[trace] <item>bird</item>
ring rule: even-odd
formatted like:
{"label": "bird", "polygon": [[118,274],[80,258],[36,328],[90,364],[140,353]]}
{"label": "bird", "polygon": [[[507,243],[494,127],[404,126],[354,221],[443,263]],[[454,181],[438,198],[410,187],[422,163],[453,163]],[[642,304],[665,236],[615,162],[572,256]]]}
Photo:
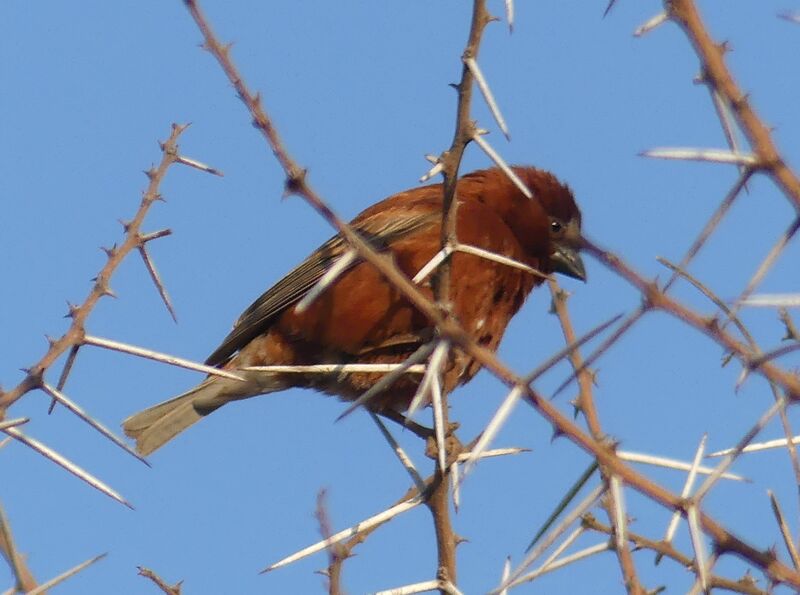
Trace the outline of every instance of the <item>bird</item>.
{"label": "bird", "polygon": [[[374,363],[398,364],[437,340],[434,325],[370,264],[356,258],[303,310],[296,306],[350,248],[346,241],[336,234],[258,298],[240,316],[229,333],[205,363],[237,374],[241,380],[211,375],[187,392],[128,417],[122,424],[125,434],[136,441],[136,450],[145,457],[215,410],[229,402],[296,387],[310,388],[352,402],[378,382],[385,374],[372,372],[293,373],[243,370],[250,366]],[[544,276],[558,273],[584,281],[587,275],[580,255],[582,218],[571,189],[550,172],[530,166],[514,166],[513,171],[532,193],[529,199],[499,167],[475,171],[458,178],[456,189],[456,236],[459,243],[504,256],[524,265],[519,267],[458,250],[450,257],[449,289],[450,313],[481,346],[496,351],[508,324],[536,285],[542,284]],[[349,226],[376,250],[391,256],[396,267],[411,279],[441,250],[443,185],[431,184],[399,192],[367,208],[353,219]],[[390,386],[365,403],[368,410],[395,418],[407,410],[420,384],[420,374],[403,374]],[[482,366],[462,351],[453,348],[442,373],[442,388],[448,392],[472,379]],[[432,275],[418,285],[426,296],[433,299]]]}

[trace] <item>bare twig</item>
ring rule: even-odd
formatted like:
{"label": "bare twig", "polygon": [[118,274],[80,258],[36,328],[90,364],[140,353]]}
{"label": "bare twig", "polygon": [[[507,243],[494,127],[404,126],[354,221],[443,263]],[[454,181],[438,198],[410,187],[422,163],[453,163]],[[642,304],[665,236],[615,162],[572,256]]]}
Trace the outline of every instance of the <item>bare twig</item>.
{"label": "bare twig", "polygon": [[698,12],[693,0],[670,0],[665,3],[670,18],[683,29],[702,64],[705,78],[709,85],[724,98],[730,106],[739,126],[749,142],[759,163],[797,209],[800,209],[800,180],[782,159],[772,139],[771,132],[758,116],[751,105],[747,94],[740,90],[724,61],[725,47],[713,41]]}
{"label": "bare twig", "polygon": [[26,564],[24,558],[18,551],[14,541],[9,523],[4,510],[0,505],[0,553],[6,560],[13,574],[18,589],[26,592],[33,589],[37,588],[38,584],[36,580]]}
{"label": "bare twig", "polygon": [[[800,334],[791,316],[786,308],[781,308],[779,316],[781,321],[784,325],[786,333],[782,340],[791,340],[800,342]],[[798,306],[800,306],[800,296],[798,296]]]}
{"label": "bare twig", "polygon": [[[349,557],[350,553],[340,542],[331,542],[327,548],[329,560],[328,568],[326,574],[328,585],[328,591],[329,595],[341,595],[341,577],[343,562]],[[332,534],[331,525],[328,513],[327,504],[327,490],[321,489],[317,496],[317,504],[315,514],[317,520],[320,528],[320,532],[324,540],[330,540]]]}
{"label": "bare twig", "polygon": [[[498,360],[493,353],[478,346],[458,324],[442,315],[411,282],[371,249],[323,203],[307,184],[304,171],[288,156],[270,121],[261,108],[259,98],[249,93],[241,77],[230,61],[227,48],[218,44],[211,34],[207,24],[197,10],[195,2],[186,2],[206,38],[206,46],[220,62],[253,116],[257,126],[269,140],[272,148],[287,173],[287,190],[302,196],[335,227],[346,241],[359,252],[359,256],[374,266],[425,316],[439,329],[440,334],[492,372],[510,386],[518,385],[520,379]],[[618,474],[625,483],[651,498],[673,509],[684,509],[685,503],[677,496],[650,481],[620,462],[608,445],[602,444],[587,435],[534,390],[528,388],[525,398],[562,434],[593,455],[612,472]],[[757,549],[737,538],[707,515],[698,511],[698,522],[715,542],[717,547],[744,557],[756,566],[765,570],[773,580],[800,587],[800,574],[783,564],[768,553]],[[692,325],[702,329],[706,328],[699,315],[684,311],[680,305],[653,292],[653,286],[637,277],[642,283],[636,287],[651,301],[655,294],[659,308],[682,318]],[[774,366],[765,363],[758,372],[772,377],[787,389],[792,396],[800,394],[797,388],[800,383]],[[717,337],[735,352],[740,345],[724,333]],[[622,268],[620,273],[629,280],[635,280],[628,274],[629,269]],[[449,184],[445,175],[445,190]],[[450,183],[454,189],[455,177]]]}
{"label": "bare twig", "polygon": [[45,372],[67,350],[73,350],[57,386],[58,390],[62,390],[68,372],[74,360],[74,355],[83,338],[86,320],[100,299],[111,294],[110,281],[118,266],[130,252],[139,247],[141,241],[140,230],[145,217],[153,203],[160,198],[158,190],[170,166],[178,160],[179,152],[177,140],[186,127],[173,123],[171,135],[168,140],[161,144],[163,155],[160,164],[147,172],[149,183],[134,218],[124,224],[125,238],[121,245],[107,249],[108,260],[95,278],[94,285],[80,306],[70,305],[68,315],[72,320],[69,328],[60,338],[52,340],[46,354],[36,363],[29,368],[25,377],[17,386],[6,392],[0,392],[0,419],[4,416],[6,409],[26,393],[38,387]]}
{"label": "bare twig", "polygon": [[[609,471],[601,463],[600,470],[610,488],[607,492],[604,505],[615,529],[615,548],[627,591],[635,595],[644,594],[644,589],[639,581],[633,559],[625,537],[626,527],[626,515],[621,497],[622,491],[622,482],[620,477]],[[599,416],[594,403],[592,385],[592,376],[589,370],[583,366],[583,360],[578,350],[574,348],[569,355],[569,361],[578,375],[579,394],[578,407],[585,418],[588,427],[594,439],[599,442],[605,442],[606,436],[600,425]],[[553,305],[560,322],[565,341],[568,345],[575,344],[577,339],[574,331],[566,304],[567,296],[554,279],[548,282],[551,293]]]}
{"label": "bare twig", "polygon": [[[646,300],[648,307],[661,310],[704,334],[745,362],[749,362],[753,354],[750,348],[719,328],[717,321],[705,318],[669,297],[652,282],[643,278],[616,255],[604,250],[585,238],[584,240],[585,249],[611,270],[619,275],[638,289]],[[800,378],[768,362],[757,367],[758,372],[784,389],[790,399],[800,398]]]}
{"label": "bare twig", "polygon": [[[661,540],[656,541],[630,531],[627,538],[639,549],[645,549],[655,552],[659,556],[671,559],[678,563],[682,568],[692,568],[695,563],[692,559],[676,549],[672,544]],[[768,592],[757,588],[753,580],[735,580],[727,579],[714,575],[707,576],[709,586],[733,592],[751,595],[767,595]],[[583,515],[582,525],[588,529],[612,535],[613,527],[598,522],[592,515]]]}
{"label": "bare twig", "polygon": [[138,574],[150,580],[166,595],[181,595],[181,588],[183,581],[180,581],[174,585],[169,585],[153,571],[147,568],[139,566],[138,569]]}

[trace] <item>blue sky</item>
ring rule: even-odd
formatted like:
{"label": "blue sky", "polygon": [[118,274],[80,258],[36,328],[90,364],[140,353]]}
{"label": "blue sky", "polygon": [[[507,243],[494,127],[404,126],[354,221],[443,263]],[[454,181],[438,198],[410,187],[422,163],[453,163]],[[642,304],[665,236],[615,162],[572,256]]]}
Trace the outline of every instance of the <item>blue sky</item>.
{"label": "blue sky", "polygon": [[[177,310],[179,325],[172,323],[137,257],[125,261],[111,283],[120,299],[103,301],[88,321],[89,333],[203,361],[243,308],[331,234],[330,228],[298,198],[281,199],[283,174],[214,60],[199,48],[200,35],[181,2],[85,2],[80,5],[7,1],[0,6],[0,54],[4,83],[0,98],[0,195],[5,206],[0,231],[3,306],[0,310],[0,384],[11,388],[46,350],[45,336],[65,331],[65,302],[82,300],[105,257],[98,247],[121,240],[118,219],[132,216],[147,181],[141,172],[160,158],[156,141],[167,137],[171,122],[193,123],[181,139],[182,153],[225,171],[224,179],[173,167],[145,224],[147,232],[168,227],[175,233],[150,247]],[[381,510],[403,495],[410,481],[365,414],[334,423],[344,405],[308,391],[294,390],[224,408],[151,457],[152,470],[135,461],[62,409],[47,417],[47,397],[29,393],[8,415],[32,417],[25,430],[110,483],[135,505],[135,512],[118,505],[17,443],[0,450],[0,500],[36,578],[43,580],[106,550],[110,557],[59,588],[66,593],[152,593],[156,589],[136,575],[136,565],[149,566],[169,582],[185,580],[185,593],[321,593],[323,554],[262,577],[258,570],[320,537],[314,511],[317,491],[327,488],[330,520],[339,529]],[[725,147],[706,88],[692,83],[699,65],[683,34],[670,23],[639,40],[631,32],[661,9],[661,3],[621,1],[604,20],[604,2],[517,2],[514,34],[501,22],[487,28],[479,60],[509,124],[512,142],[505,142],[478,96],[472,114],[507,161],[547,167],[572,186],[583,209],[585,232],[649,276],[668,276],[655,257],[678,260],[737,177],[731,166],[646,160],[637,153],[655,146]],[[414,186],[428,166],[422,155],[443,151],[452,141],[456,96],[448,84],[458,80],[470,13],[469,2],[204,2],[208,15],[252,88],[259,90],[290,151],[309,171],[311,184],[346,219],[388,194]],[[600,361],[596,399],[604,427],[625,449],[690,459],[704,431],[711,450],[731,445],[772,402],[765,383],[754,377],[736,394],[737,364],[720,367],[722,351],[704,337],[660,313],[647,317]],[[506,555],[518,562],[533,533],[590,459],[564,439],[551,442],[551,429],[534,411],[522,405],[502,432],[497,443],[532,448],[525,456],[482,463],[466,483],[455,527],[469,542],[459,548],[460,583],[466,593],[484,592],[495,585]],[[792,61],[800,46],[800,27],[775,16],[797,4],[786,0],[701,6],[715,38],[732,42],[728,61],[791,166],[800,159],[800,85]],[[736,296],[793,216],[793,209],[767,179],[756,178],[691,270],[726,300]],[[90,347],[81,355],[64,392],[113,429],[129,414],[194,385],[200,375]],[[376,532],[345,566],[344,587],[353,594],[433,579],[435,558],[429,514],[418,508]],[[707,510],[760,548],[779,542],[765,490],[775,490],[797,532],[797,502],[785,451],[748,456],[735,466],[754,483],[721,485],[706,501]],[[520,373],[533,368],[564,344],[545,289],[537,291],[515,319],[500,349],[505,360]],[[638,293],[588,258],[589,283],[563,281],[579,333],[639,304]],[[519,590],[534,593],[621,590],[617,560],[608,553]],[[466,440],[482,429],[506,391],[484,372],[450,400]],[[654,568],[651,554],[636,555],[645,584],[686,591],[690,576],[668,560]],[[626,493],[635,531],[661,537],[670,515],[633,493]],[[764,281],[763,292],[797,292],[798,246],[792,244]],[[783,333],[774,311],[747,311],[743,319],[766,348],[777,345]],[[684,283],[674,294],[707,314],[712,306]],[[679,492],[684,478],[678,472],[646,469],[652,477]],[[536,385],[545,394],[559,385],[569,370],[562,365]],[[486,156],[470,146],[461,171],[489,166]],[[431,467],[412,436],[399,436],[423,468]],[[738,578],[743,567],[726,559],[718,568]],[[12,585],[11,573],[0,564],[0,590]],[[779,438],[782,430],[773,422],[762,435]],[[574,388],[556,400],[567,412]],[[684,527],[676,543],[691,552]],[[491,12],[502,15],[503,2],[491,0]]]}

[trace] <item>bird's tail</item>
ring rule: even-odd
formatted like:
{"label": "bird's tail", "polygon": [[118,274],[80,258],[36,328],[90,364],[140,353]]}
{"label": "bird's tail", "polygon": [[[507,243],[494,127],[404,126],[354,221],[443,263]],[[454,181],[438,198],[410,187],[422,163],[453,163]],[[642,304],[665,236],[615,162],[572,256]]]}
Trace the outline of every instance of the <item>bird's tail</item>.
{"label": "bird's tail", "polygon": [[220,398],[224,383],[215,378],[211,378],[184,393],[126,418],[122,425],[126,435],[136,440],[136,450],[144,456],[149,455],[205,416],[224,404],[225,400]]}

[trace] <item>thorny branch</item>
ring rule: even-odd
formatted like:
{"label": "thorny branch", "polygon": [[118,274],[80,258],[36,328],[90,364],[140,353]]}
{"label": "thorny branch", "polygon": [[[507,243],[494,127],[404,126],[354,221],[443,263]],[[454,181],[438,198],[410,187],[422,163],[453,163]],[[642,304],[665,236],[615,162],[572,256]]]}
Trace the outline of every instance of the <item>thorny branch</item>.
{"label": "thorny branch", "polygon": [[[123,504],[130,506],[118,493],[52,449],[21,432],[16,426],[28,420],[11,420],[3,424],[8,408],[29,392],[38,389],[53,398],[50,410],[56,402],[61,403],[74,414],[130,453],[138,457],[128,446],[61,392],[81,347],[86,340],[85,328],[88,317],[102,297],[114,295],[110,287],[111,278],[122,261],[134,250],[139,250],[158,290],[174,318],[174,313],[152,262],[146,254],[145,243],[170,234],[169,229],[145,235],[141,230],[145,217],[153,203],[161,199],[158,189],[171,165],[179,161],[197,167],[199,163],[180,156],[177,141],[187,126],[173,124],[171,133],[167,141],[161,143],[162,159],[159,165],[145,172],[150,182],[131,221],[122,222],[125,234],[122,244],[103,249],[108,259],[96,277],[88,295],[80,305],[69,304],[70,327],[59,339],[48,338],[49,348],[42,358],[27,370],[25,377],[17,386],[6,392],[0,391],[0,430],[53,461],[74,475]],[[20,555],[16,552],[6,518],[0,512],[0,548],[13,571],[19,588],[32,593],[43,593],[103,558],[104,554],[86,561],[38,586]],[[45,374],[62,354],[70,352],[55,388],[45,382]]]}
{"label": "thorny branch", "polygon": [[[360,257],[374,266],[433,322],[439,323],[445,319],[437,305],[430,302],[386,257],[375,252],[344,222],[336,216],[307,182],[305,171],[288,153],[272,121],[262,106],[260,96],[250,91],[230,57],[229,46],[225,46],[218,41],[196,1],[186,0],[186,5],[204,37],[204,46],[217,60],[251,114],[255,126],[261,131],[286,174],[286,191],[302,197],[340,233]],[[452,147],[443,157],[445,173],[445,201],[442,238],[444,244],[455,243],[456,202],[454,198],[458,167],[464,148],[473,134],[473,125],[469,118],[473,79],[471,71],[465,64],[459,89],[459,100],[456,131]],[[435,520],[439,557],[439,575],[444,580],[455,582],[455,540],[449,519],[449,493],[446,481],[435,482],[443,492],[434,491],[428,500]],[[472,23],[464,58],[476,57],[482,31],[490,19],[483,0],[475,0]],[[447,282],[440,286],[438,297],[441,302],[447,304]],[[451,322],[457,328],[461,329],[455,322]]]}
{"label": "thorny branch", "polygon": [[[302,197],[333,226],[363,259],[374,266],[422,313],[437,326],[441,335],[459,347],[511,387],[518,385],[521,380],[491,352],[481,347],[454,321],[447,318],[403,275],[383,256],[375,252],[340,219],[333,212],[307,183],[305,172],[288,154],[270,120],[261,106],[260,97],[250,92],[230,58],[228,48],[218,43],[195,1],[186,1],[187,5],[204,36],[206,48],[214,55],[250,111],[256,126],[266,137],[273,152],[287,174],[286,190]],[[582,431],[545,398],[531,388],[525,387],[526,398],[557,430],[583,449],[595,456],[600,464],[626,484],[670,509],[687,513],[686,503],[679,497],[623,464],[608,445],[600,443]],[[682,318],[730,350],[747,359],[750,355],[746,347],[727,334],[713,327],[717,327],[666,296],[651,283],[644,280],[627,267],[620,267],[621,259],[589,244],[590,249],[598,258],[634,284],[642,293],[648,303]],[[772,580],[800,587],[800,574],[779,561],[771,552],[759,550],[739,539],[702,511],[698,511],[698,521],[710,538],[714,539],[717,551],[735,553],[765,571]],[[800,380],[768,361],[758,366],[757,371],[780,385],[793,397],[800,395]]]}
{"label": "thorny branch", "polygon": [[[654,552],[661,556],[669,558],[687,568],[693,568],[694,560],[681,552],[668,542],[653,540],[633,532],[628,532],[627,537],[631,544],[640,549],[646,549]],[[709,586],[750,595],[766,595],[767,592],[756,587],[755,582],[751,577],[746,576],[736,581],[712,575],[709,579]],[[582,516],[581,525],[585,528],[609,535],[614,535],[613,527],[603,524],[590,514]]]}
{"label": "thorny branch", "polygon": [[[330,544],[327,549],[328,553],[329,563],[328,567],[324,572],[327,579],[329,595],[341,595],[341,576],[343,564],[350,554],[350,550],[339,542]],[[327,490],[321,489],[317,496],[317,503],[315,515],[320,528],[320,532],[324,540],[329,541],[333,533],[328,512],[327,501]]]}
{"label": "thorny branch", "polygon": [[181,595],[182,590],[181,587],[183,581],[180,581],[174,585],[169,585],[153,571],[147,568],[139,566],[138,569],[138,574],[150,580],[166,595]]}
{"label": "thorny branch", "polygon": [[[457,245],[457,217],[458,203],[456,193],[459,166],[466,146],[474,135],[474,124],[471,119],[471,110],[474,76],[466,60],[477,60],[483,31],[490,20],[485,0],[474,0],[469,36],[462,58],[464,62],[461,80],[457,86],[458,94],[456,125],[451,147],[441,158],[443,169],[443,200],[441,238],[442,249]],[[457,544],[450,517],[450,486],[447,469],[437,466],[435,486],[427,502],[434,520],[438,557],[437,579],[457,584],[456,548]],[[450,266],[451,260],[447,257],[433,277],[434,296],[446,314],[449,310]],[[442,391],[441,397],[442,423],[449,432],[447,395]],[[440,450],[446,446],[440,443],[436,446]]]}
{"label": "thorny branch", "polygon": [[[608,489],[604,499],[604,507],[614,526],[615,549],[623,575],[626,588],[629,593],[639,595],[645,592],[639,581],[631,553],[624,535],[627,512],[615,491]],[[608,440],[601,426],[593,395],[591,370],[583,366],[583,360],[577,348],[569,354],[570,363],[578,375],[579,394],[576,405],[583,415],[593,439],[600,443]],[[575,344],[576,337],[567,306],[567,293],[552,279],[549,283],[554,310],[559,319],[566,344]],[[601,466],[601,471],[606,485],[611,485],[613,475]],[[621,510],[623,519],[618,523],[613,520],[619,517],[614,513]]]}
{"label": "thorny branch", "polygon": [[668,296],[653,282],[644,278],[635,271],[618,256],[601,248],[585,238],[585,249],[606,267],[613,271],[639,290],[648,308],[661,310],[684,322],[710,338],[742,361],[743,365],[750,368],[785,390],[788,398],[794,400],[800,398],[800,378],[770,362],[756,362],[758,354],[745,344],[730,334],[721,329],[717,319],[704,317]]}
{"label": "thorny branch", "polygon": [[16,547],[8,520],[2,507],[0,507],[0,554],[6,561],[13,573],[16,583],[17,589],[26,592],[36,588],[38,584],[35,578],[25,562],[24,558],[20,553]]}
{"label": "thorny branch", "polygon": [[718,44],[713,41],[699,14],[693,0],[664,0],[665,8],[670,18],[683,29],[702,64],[703,78],[729,105],[738,123],[751,145],[759,163],[759,167],[766,172],[794,205],[800,211],[800,179],[786,164],[773,141],[770,130],[760,119],[751,105],[747,94],[740,89],[726,65],[724,59],[727,49],[725,44]]}
{"label": "thorny branch", "polygon": [[[143,196],[139,208],[132,220],[123,223],[125,231],[125,238],[121,245],[104,249],[109,259],[94,280],[94,284],[88,295],[80,305],[70,305],[68,315],[72,321],[69,328],[60,338],[51,340],[49,348],[43,357],[29,368],[24,379],[17,386],[6,392],[0,391],[0,420],[4,418],[7,409],[26,393],[41,387],[45,373],[62,354],[81,345],[85,331],[85,325],[89,315],[102,297],[113,296],[110,286],[111,278],[118,267],[131,251],[136,250],[143,246],[147,239],[141,232],[143,221],[152,204],[160,199],[158,189],[170,166],[178,160],[179,154],[177,140],[187,127],[174,124],[169,139],[162,144],[163,157],[158,167],[148,170],[149,185]],[[63,387],[63,379],[59,383],[59,388]]]}
{"label": "thorny branch", "polygon": [[[384,257],[373,251],[336,216],[307,183],[304,170],[288,155],[257,94],[251,94],[229,57],[229,48],[219,45],[194,1],[185,1],[205,37],[207,49],[217,58],[286,172],[286,191],[303,197],[338,230],[362,259],[371,263],[436,325],[441,335],[479,361],[510,386],[517,387],[524,380],[509,370],[494,354],[479,347],[447,313],[447,261],[440,267],[438,303],[432,303]],[[526,383],[523,391],[531,404],[562,434],[590,453],[600,462],[605,478],[634,488],[666,507],[693,517],[714,542],[716,554],[735,553],[761,568],[771,580],[800,587],[800,573],[779,561],[774,552],[759,550],[738,539],[692,503],[668,491],[626,466],[606,441],[594,406],[588,364],[573,350],[573,360],[580,391],[579,404],[590,432],[585,433]],[[724,61],[725,47],[714,43],[707,32],[692,0],[666,0],[667,16],[685,31],[703,64],[703,78],[712,88],[714,95],[729,108],[754,149],[755,163],[749,164],[734,197],[754,171],[765,172],[800,211],[800,181],[783,160],[773,142],[768,128],[763,124],[728,71]],[[66,375],[84,338],[86,318],[101,297],[112,294],[108,283],[121,260],[133,249],[139,249],[173,318],[172,308],[143,246],[152,238],[141,234],[141,223],[151,203],[158,199],[157,187],[170,164],[177,162],[197,166],[177,154],[177,139],[184,127],[175,126],[169,140],[164,145],[164,159],[158,168],[147,173],[151,182],[135,218],[125,225],[125,243],[107,250],[108,258],[89,295],[80,306],[70,306],[71,327],[61,338],[52,341],[47,353],[28,370],[22,382],[10,391],[0,393],[0,420],[4,419],[7,408],[29,391],[44,387],[44,374],[61,355],[70,350],[70,358],[56,390],[62,390]],[[764,358],[755,343],[745,344],[726,332],[717,319],[703,316],[667,296],[665,291],[633,270],[617,256],[587,241],[587,249],[602,263],[632,284],[645,299],[640,314],[659,309],[685,322],[736,356],[747,370],[752,369],[783,390],[790,401],[800,400],[800,378]],[[442,246],[456,246],[455,225],[456,215],[455,186],[460,158],[467,143],[476,135],[475,125],[469,118],[473,74],[467,63],[477,57],[482,30],[490,20],[483,0],[475,0],[472,24],[459,91],[456,133],[451,148],[441,156],[446,206],[443,213]],[[665,555],[688,567],[693,561],[667,543],[653,541],[625,530],[624,543],[620,543],[621,522],[615,521],[608,527],[584,516],[584,527],[617,537],[617,553],[629,592],[641,592],[627,542]],[[440,547],[440,582],[455,581],[455,542],[449,520],[437,521],[437,536],[450,540]],[[449,512],[447,472],[439,468],[426,487],[433,494],[440,490],[444,497],[428,503],[435,513]],[[707,585],[744,593],[763,593],[746,579],[737,582],[709,575]],[[145,568],[139,570],[167,593],[180,593],[180,586],[170,587]],[[568,345],[575,340],[565,308],[559,312]],[[615,520],[613,499],[610,495],[607,508],[610,518]],[[16,577],[26,590],[36,582],[25,585],[21,570]],[[797,338],[787,314],[787,332]],[[350,548],[366,536],[355,535]],[[319,518],[324,534],[328,524]],[[558,311],[560,299],[554,299]]]}

